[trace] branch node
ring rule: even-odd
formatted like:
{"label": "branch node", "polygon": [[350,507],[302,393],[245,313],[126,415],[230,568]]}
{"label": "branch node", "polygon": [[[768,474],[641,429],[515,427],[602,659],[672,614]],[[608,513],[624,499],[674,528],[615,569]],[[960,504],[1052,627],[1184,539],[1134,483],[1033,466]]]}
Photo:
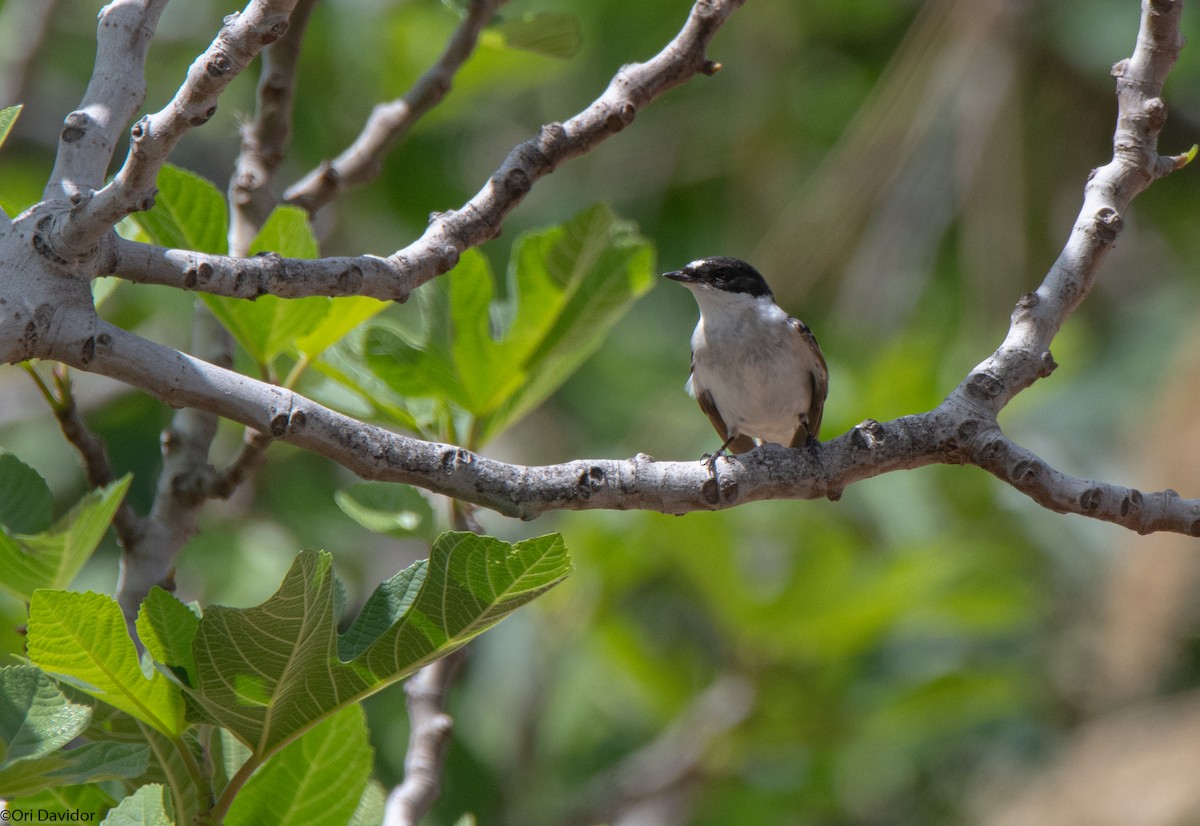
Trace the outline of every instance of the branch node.
{"label": "branch node", "polygon": [[215,104],[204,112],[194,116],[189,119],[188,122],[191,126],[196,127],[201,126],[213,117],[217,110],[217,106]]}
{"label": "branch node", "polygon": [[979,399],[989,402],[999,396],[1003,389],[1003,384],[999,378],[987,373],[979,371],[972,374],[966,385],[967,392]]}
{"label": "branch node", "polygon": [[268,426],[268,431],[276,438],[281,437],[288,432],[289,415],[285,413],[280,413],[271,417]]}
{"label": "branch node", "polygon": [[863,449],[870,449],[882,444],[886,436],[884,428],[878,421],[868,418],[854,428],[851,438],[851,444],[855,447]]}
{"label": "branch node", "polygon": [[605,125],[609,132],[619,132],[629,125],[636,118],[637,108],[631,103],[627,102],[611,112],[605,119]]}
{"label": "branch node", "polygon": [[1124,497],[1120,505],[1120,513],[1123,517],[1127,516],[1131,513],[1141,511],[1143,498],[1141,492],[1135,489],[1131,489],[1128,494]]}
{"label": "branch node", "polygon": [[1099,209],[1094,216],[1093,225],[1098,241],[1102,244],[1107,246],[1113,243],[1123,226],[1123,218],[1113,207],[1105,206]]}
{"label": "branch node", "polygon": [[269,29],[259,35],[259,42],[265,45],[271,44],[283,36],[289,28],[289,24],[287,19],[281,19],[273,24]]}
{"label": "branch node", "polygon": [[1091,487],[1083,492],[1080,496],[1079,501],[1081,509],[1086,513],[1091,513],[1096,511],[1101,507],[1103,496],[1103,490],[1098,487]]}
{"label": "branch node", "polygon": [[1148,125],[1155,131],[1161,130],[1167,117],[1167,109],[1166,105],[1162,99],[1157,97],[1152,97],[1145,101],[1144,106],[1144,112]]}
{"label": "branch node", "polygon": [[149,136],[151,122],[149,116],[144,116],[131,127],[130,132],[131,139],[136,143],[140,142]]}
{"label": "branch node", "polygon": [[701,68],[702,73],[708,76],[712,76],[719,72],[723,67],[722,63],[706,59]]}
{"label": "branch node", "polygon": [[469,451],[463,448],[455,447],[448,447],[442,451],[440,458],[440,465],[443,472],[448,475],[452,474],[461,467],[469,467],[474,461],[474,455]]}
{"label": "branch node", "polygon": [[362,270],[357,264],[351,264],[336,277],[336,286],[339,292],[344,295],[357,295],[362,288],[364,281]]}
{"label": "branch node", "polygon": [[715,477],[710,477],[702,484],[700,489],[701,497],[706,504],[714,506],[719,504],[720,498],[719,486]]}
{"label": "branch node", "polygon": [[1047,378],[1056,369],[1058,365],[1051,352],[1048,350],[1042,353],[1039,365],[1038,374],[1038,378]]}
{"label": "branch node", "polygon": [[437,273],[442,274],[448,272],[456,266],[459,260],[460,254],[459,250],[455,247],[451,245],[445,245],[440,249],[437,261]]}
{"label": "branch node", "polygon": [[74,111],[67,116],[64,121],[64,127],[60,136],[61,140],[65,143],[75,143],[84,137],[88,128],[92,125],[92,119],[85,113],[81,111]]}
{"label": "branch node", "polygon": [[503,180],[503,184],[514,197],[522,197],[530,191],[532,183],[527,173],[522,169],[518,168],[514,168],[505,175]]}
{"label": "branch node", "polygon": [[1043,469],[1041,463],[1030,459],[1026,459],[1018,462],[1013,468],[1011,478],[1015,485],[1030,485],[1034,484],[1042,473]]}
{"label": "branch node", "polygon": [[592,493],[600,490],[606,483],[606,474],[603,468],[596,465],[591,465],[581,473],[577,481],[577,489],[578,495],[585,499],[590,498]]}
{"label": "branch node", "polygon": [[1123,77],[1129,64],[1129,59],[1125,58],[1112,65],[1111,74],[1114,77],[1119,78]]}
{"label": "branch node", "polygon": [[210,77],[217,78],[221,78],[233,70],[233,62],[229,56],[223,52],[217,51],[205,64],[205,71]]}

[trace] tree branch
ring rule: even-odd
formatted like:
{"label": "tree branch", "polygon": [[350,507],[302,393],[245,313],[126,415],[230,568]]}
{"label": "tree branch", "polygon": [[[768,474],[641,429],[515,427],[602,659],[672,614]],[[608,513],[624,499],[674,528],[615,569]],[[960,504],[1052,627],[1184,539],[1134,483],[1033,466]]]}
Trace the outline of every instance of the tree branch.
{"label": "tree branch", "polygon": [[241,129],[241,147],[229,188],[231,211],[229,246],[234,255],[244,256],[276,203],[269,188],[290,141],[297,70],[304,31],[317,0],[299,0],[291,15],[287,33],[263,50],[255,117]]}
{"label": "tree branch", "polygon": [[1113,74],[1117,79],[1118,120],[1114,138],[1114,156],[1108,164],[1092,171],[1085,188],[1084,201],[1068,241],[1038,289],[1021,297],[1005,340],[993,355],[976,367],[953,393],[995,415],[1019,392],[1055,368],[1049,347],[1058,330],[1091,290],[1099,267],[1123,226],[1122,215],[1133,199],[1155,180],[1187,164],[1191,154],[1161,157],[1157,153],[1157,139],[1166,119],[1166,106],[1159,96],[1166,77],[1181,50],[1180,20],[1183,0],[1144,0],[1137,43],[1133,56],[1114,65]]}
{"label": "tree branch", "polygon": [[251,0],[244,12],[229,15],[214,40],[189,68],[186,79],[168,105],[158,112],[144,117],[133,126],[129,151],[125,163],[111,182],[97,192],[83,192],[69,221],[59,222],[49,240],[51,248],[70,251],[85,250],[92,246],[122,218],[134,212],[147,209],[154,203],[156,175],[175,146],[190,129],[203,124],[215,114],[218,98],[235,76],[239,75],[264,46],[278,39],[286,32],[289,17],[296,0]]}
{"label": "tree branch", "polygon": [[67,199],[84,195],[101,186],[120,134],[146,98],[145,61],[149,46],[166,0],[113,0],[100,11],[97,32],[97,53],[93,72],[80,107],[65,118],[55,165],[44,191],[47,200]]}
{"label": "tree branch", "polygon": [[401,98],[375,107],[361,133],[350,146],[331,162],[324,162],[289,189],[284,197],[287,202],[301,207],[312,214],[342,194],[348,188],[366,183],[379,175],[383,159],[419,118],[441,101],[450,90],[453,77],[474,51],[481,31],[507,0],[471,0],[467,13],[455,30],[438,61],[425,72]]}
{"label": "tree branch", "polygon": [[467,649],[463,648],[424,667],[404,684],[410,727],[410,740],[405,760],[405,774],[403,782],[392,790],[387,799],[383,826],[417,826],[435,803],[440,792],[445,762],[453,731],[453,719],[444,711],[447,692],[465,657]]}
{"label": "tree branch", "polygon": [[706,46],[723,23],[746,0],[697,0],[681,32],[660,53],[645,63],[625,65],[618,71],[603,94],[569,121],[544,125],[538,135],[515,147],[481,190],[459,210],[435,214],[422,238],[386,258],[367,256],[306,261],[269,257],[261,260],[202,255],[190,251],[167,250],[122,240],[115,241],[116,272],[133,282],[162,284],[240,298],[273,293],[282,297],[360,295],[403,301],[416,287],[452,269],[463,251],[498,236],[504,220],[537,181],[566,161],[592,151],[600,143],[628,126],[642,107],[699,73],[713,74],[719,67],[705,56]]}
{"label": "tree branch", "polygon": [[[1155,144],[1165,116],[1160,87],[1178,51],[1181,2],[1146,0],[1134,57],[1116,66],[1119,112],[1112,162],[1094,172],[1086,186],[1083,208],[1062,254],[1036,292],[1026,294],[1016,306],[1006,340],[934,410],[881,424],[870,420],[826,444],[794,451],[771,445],[709,466],[695,462],[659,462],[641,454],[629,460],[580,460],[538,468],[497,462],[454,446],[419,441],[356,421],[282,388],[264,384],[147,341],[97,319],[68,279],[31,281],[34,298],[7,313],[30,311],[22,336],[5,350],[19,358],[49,357],[141,387],[170,405],[207,410],[320,454],[367,478],[409,483],[526,520],[555,509],[649,509],[671,513],[723,508],[766,498],[837,498],[846,485],[881,473],[939,463],[979,465],[1048,507],[1113,522],[1139,531],[1200,532],[1200,500],[1182,499],[1171,491],[1151,493],[1076,479],[1058,471],[1003,436],[995,416],[1013,396],[1053,370],[1049,341],[1091,288],[1100,264],[1121,228],[1120,213],[1151,181],[1186,163],[1190,156],[1158,157]],[[486,240],[537,179],[624,127],[642,105],[696,73],[716,69],[704,56],[705,44],[741,0],[699,0],[680,34],[652,61],[622,68],[600,98],[565,124],[544,126],[539,135],[514,149],[488,183],[463,209],[436,217],[421,239],[388,259],[337,259],[314,265],[306,276],[368,278],[353,267],[395,268],[394,295],[399,297],[452,266],[460,251]],[[227,282],[232,293],[244,260],[200,257],[119,242],[112,258],[145,270],[170,267],[194,281]],[[266,259],[258,275],[241,273],[261,290],[297,295],[288,285],[291,262]],[[38,248],[36,215],[14,223],[11,233],[33,238],[21,254]]]}
{"label": "tree branch", "polygon": [[[65,341],[47,355],[139,387],[170,405],[205,409],[338,462],[365,479],[406,483],[527,520],[552,510],[643,509],[672,513],[722,509],[764,499],[837,499],[847,485],[888,472],[937,464],[977,464],[1039,500],[1055,501],[1056,509],[1114,522],[1139,531],[1167,530],[1185,533],[1200,529],[1200,500],[1181,499],[1169,492],[1144,493],[1073,480],[1025,451],[1011,447],[994,420],[951,397],[932,411],[880,423],[869,420],[833,440],[812,447],[793,449],[770,445],[716,462],[715,476],[704,462],[660,462],[642,453],[628,460],[577,460],[548,466],[525,466],[494,461],[457,446],[421,441],[369,425],[320,405],[293,392],[203,362],[100,321],[85,340]],[[77,326],[63,319],[64,330]]]}

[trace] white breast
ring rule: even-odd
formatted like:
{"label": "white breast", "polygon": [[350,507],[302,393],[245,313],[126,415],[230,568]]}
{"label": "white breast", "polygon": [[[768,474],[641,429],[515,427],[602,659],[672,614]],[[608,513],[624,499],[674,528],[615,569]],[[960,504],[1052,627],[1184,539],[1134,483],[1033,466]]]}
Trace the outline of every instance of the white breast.
{"label": "white breast", "polygon": [[743,434],[765,441],[788,445],[796,432],[801,414],[807,411],[811,402],[812,372],[816,366],[811,352],[791,324],[787,315],[767,296],[756,298],[746,295],[714,294],[702,289],[694,291],[701,309],[701,318],[692,337],[694,368],[687,390],[694,395],[702,388],[709,392],[731,435]]}

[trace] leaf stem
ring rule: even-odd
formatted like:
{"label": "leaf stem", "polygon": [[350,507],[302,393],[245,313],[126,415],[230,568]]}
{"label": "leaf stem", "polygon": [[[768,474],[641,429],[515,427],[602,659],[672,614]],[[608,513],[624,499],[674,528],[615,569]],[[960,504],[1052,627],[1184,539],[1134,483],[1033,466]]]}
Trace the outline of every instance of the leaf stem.
{"label": "leaf stem", "polygon": [[202,822],[222,823],[237,794],[257,768],[265,761],[266,757],[252,753],[229,781],[211,808],[202,815]]}

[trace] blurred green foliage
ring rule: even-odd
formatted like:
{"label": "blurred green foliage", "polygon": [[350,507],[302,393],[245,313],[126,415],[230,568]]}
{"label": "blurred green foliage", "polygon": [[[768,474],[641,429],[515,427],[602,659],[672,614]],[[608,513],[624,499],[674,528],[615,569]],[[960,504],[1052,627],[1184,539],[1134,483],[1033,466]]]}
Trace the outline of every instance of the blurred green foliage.
{"label": "blurred green foliage", "polygon": [[[764,502],[721,514],[562,513],[525,527],[484,512],[484,528],[512,540],[553,529],[564,533],[578,569],[568,582],[478,641],[451,704],[458,723],[443,795],[431,821],[448,825],[470,810],[481,824],[604,822],[623,799],[619,770],[691,707],[703,690],[732,674],[754,686],[748,715],[702,742],[681,782],[696,795],[683,823],[949,824],[972,820],[973,784],[1000,766],[1037,764],[1070,726],[1089,675],[1077,629],[1092,623],[1112,552],[1140,549],[1142,541],[1110,526],[1048,513],[976,469],[934,467],[866,481],[848,489],[840,502]],[[813,327],[831,364],[827,433],[932,407],[1001,340],[1015,298],[1037,284],[1067,236],[1088,170],[1109,158],[1114,104],[1108,66],[1129,54],[1137,27],[1136,3],[1014,3],[990,17],[954,0],[799,3],[753,0],[732,18],[710,49],[722,72],[694,80],[643,111],[631,128],[540,182],[494,240],[462,265],[500,301],[520,292],[504,277],[515,239],[604,201],[653,243],[663,270],[709,253],[743,256],[762,268],[786,307]],[[430,211],[457,207],[477,190],[514,144],[590,102],[622,63],[649,58],[679,29],[690,3],[511,0],[446,99],[385,162],[382,178],[317,216],[315,228],[324,254],[389,253],[420,235]],[[1055,343],[1059,371],[1019,397],[1001,418],[1007,431],[1069,473],[1135,484],[1186,486],[1146,465],[1156,407],[1193,322],[1200,243],[1191,170],[1162,180],[1136,201],[1093,294]],[[558,393],[487,447],[490,455],[530,464],[594,455],[687,459],[715,446],[714,433],[683,390],[695,306],[682,292],[665,287],[648,292]],[[249,605],[265,599],[299,547],[329,548],[355,602],[427,547],[416,539],[385,539],[358,526],[333,501],[356,480],[313,457],[279,444],[245,496],[211,509],[178,565],[179,593],[206,603]],[[437,0],[381,3],[319,3],[307,39],[288,181],[346,146],[376,101],[400,94],[438,54],[456,18]],[[64,0],[30,72],[22,113],[0,154],[5,199],[18,209],[38,200],[63,116],[78,103],[91,65],[96,4]],[[134,472],[130,501],[145,508],[166,413],[139,396],[80,381],[93,427],[108,440],[117,473]],[[6,392],[0,441],[43,472],[63,513],[84,486],[37,400]],[[168,6],[152,51],[147,110],[161,108],[228,7],[197,1]],[[224,188],[235,156],[237,120],[252,109],[254,76],[236,80],[212,122],[187,136],[172,161]],[[108,318],[170,345],[186,346],[191,299],[165,290],[123,285],[104,306]],[[1168,83],[1163,151],[1186,150],[1200,126],[1200,51],[1189,47]],[[399,780],[408,730],[394,689],[367,702],[379,781]],[[299,388],[356,414],[420,427],[421,409],[367,405],[334,376],[310,369]],[[579,33],[578,49],[515,50],[503,32],[537,13],[571,16]],[[453,290],[454,274],[378,317],[387,329],[419,330],[435,291]],[[85,568],[83,582],[110,591],[115,577],[111,551]],[[0,601],[4,630],[24,621],[20,606]],[[241,434],[226,425],[218,449],[232,456]],[[1173,675],[1176,686],[1196,683],[1195,664]],[[5,630],[4,651],[20,652],[21,639]],[[1185,15],[1186,35],[1198,43],[1196,15]],[[5,388],[28,381],[6,370]]]}

